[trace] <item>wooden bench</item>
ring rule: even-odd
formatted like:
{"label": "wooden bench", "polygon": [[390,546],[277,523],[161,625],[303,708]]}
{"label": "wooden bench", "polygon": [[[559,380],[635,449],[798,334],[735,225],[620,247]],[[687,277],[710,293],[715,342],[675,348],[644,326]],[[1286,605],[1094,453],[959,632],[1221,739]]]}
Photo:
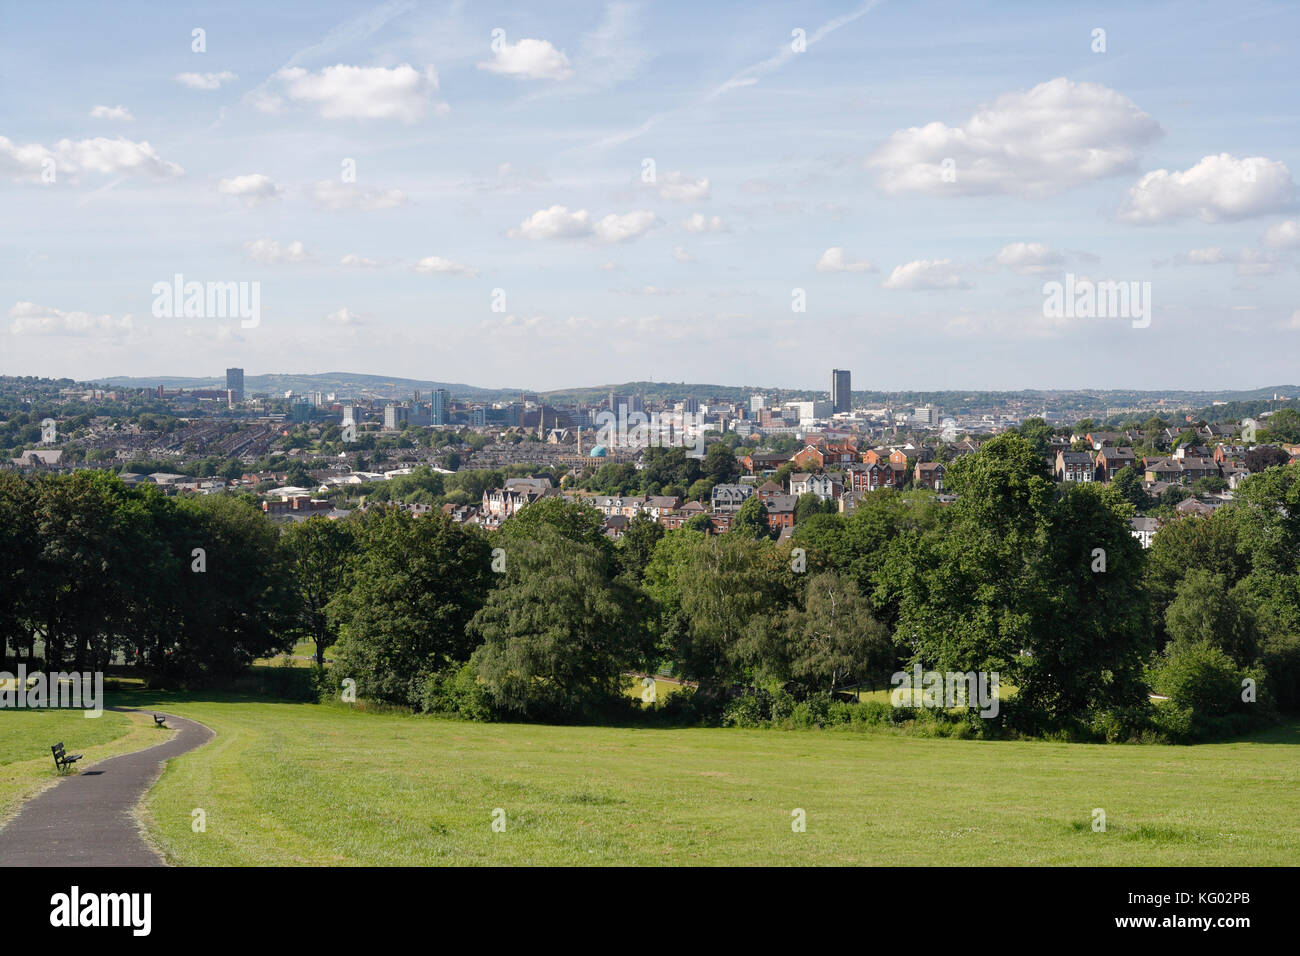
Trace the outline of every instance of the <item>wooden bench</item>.
{"label": "wooden bench", "polygon": [[81,754],[67,754],[64,748],[64,744],[60,742],[51,747],[51,749],[56,766],[57,771],[61,774],[66,772],[73,763],[83,758]]}
{"label": "wooden bench", "polygon": [[155,713],[153,715],[153,719],[157,727],[165,727],[166,717]]}

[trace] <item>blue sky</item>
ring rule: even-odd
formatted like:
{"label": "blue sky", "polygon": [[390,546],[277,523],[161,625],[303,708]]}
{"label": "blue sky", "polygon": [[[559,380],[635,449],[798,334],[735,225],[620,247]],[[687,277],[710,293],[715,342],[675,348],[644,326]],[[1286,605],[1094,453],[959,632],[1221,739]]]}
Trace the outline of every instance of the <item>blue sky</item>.
{"label": "blue sky", "polygon": [[[1284,3],[1087,4],[939,3],[794,4],[572,3],[560,4],[304,4],[7,4],[0,26],[0,373],[95,377],[122,375],[347,371],[535,389],[645,379],[824,388],[830,366],[853,369],[855,388],[1247,387],[1295,381],[1300,339],[1300,242],[1293,171],[1300,169],[1295,73],[1300,9]],[[1151,320],[1045,317],[1043,284],[1066,277],[1151,283]],[[187,281],[260,283],[261,321],[155,316],[153,286],[180,273]]]}

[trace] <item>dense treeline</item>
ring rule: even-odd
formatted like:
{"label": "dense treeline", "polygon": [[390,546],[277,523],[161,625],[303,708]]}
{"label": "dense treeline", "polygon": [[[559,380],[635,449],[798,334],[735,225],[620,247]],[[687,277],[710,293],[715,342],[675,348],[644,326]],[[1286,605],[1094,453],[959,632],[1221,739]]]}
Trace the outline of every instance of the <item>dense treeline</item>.
{"label": "dense treeline", "polygon": [[[1077,739],[1194,739],[1234,733],[1300,704],[1300,468],[1273,467],[1242,484],[1235,506],[1168,524],[1145,553],[1128,531],[1133,506],[1115,486],[1055,483],[1029,439],[1006,433],[951,464],[946,479],[957,500],[941,505],[930,493],[884,491],[865,496],[853,514],[808,512],[789,541],[776,543],[760,524],[738,520],[724,536],[689,528],[668,532],[646,517],[635,518],[617,543],[607,537],[600,512],[556,497],[533,503],[491,534],[436,513],[420,517],[382,505],[337,522],[316,518],[279,529],[240,496],[169,498],[148,487],[129,490],[110,476],[93,472],[28,480],[0,474],[0,627],[11,651],[30,657],[39,638],[48,666],[99,666],[118,652],[155,679],[194,682],[227,678],[255,659],[309,638],[318,647],[318,681],[336,691],[351,680],[362,699],[478,718],[629,719],[639,705],[625,693],[629,672],[671,673],[693,686],[653,708],[663,718],[746,724],[914,721],[942,733],[1059,735]],[[845,688],[887,688],[892,673],[914,667],[943,672],[996,672],[1008,693],[997,715],[845,702]],[[332,645],[334,664],[323,668],[323,650]]]}

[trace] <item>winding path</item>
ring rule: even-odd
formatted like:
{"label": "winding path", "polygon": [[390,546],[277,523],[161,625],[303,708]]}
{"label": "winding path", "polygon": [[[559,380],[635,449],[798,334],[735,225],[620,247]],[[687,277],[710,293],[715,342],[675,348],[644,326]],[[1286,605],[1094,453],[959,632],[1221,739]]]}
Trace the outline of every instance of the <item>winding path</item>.
{"label": "winding path", "polygon": [[0,831],[0,867],[69,866],[165,866],[161,856],[144,841],[133,810],[160,775],[165,761],[201,746],[215,735],[210,729],[191,720],[164,714],[176,733],[160,744],[97,762],[30,799]]}

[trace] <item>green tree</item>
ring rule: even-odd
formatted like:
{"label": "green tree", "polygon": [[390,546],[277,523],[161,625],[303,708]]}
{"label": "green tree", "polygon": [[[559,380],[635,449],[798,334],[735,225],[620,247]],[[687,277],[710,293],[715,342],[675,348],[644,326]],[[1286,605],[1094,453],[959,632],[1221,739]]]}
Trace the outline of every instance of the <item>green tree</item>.
{"label": "green tree", "polygon": [[705,476],[709,478],[716,484],[732,483],[739,475],[740,469],[733,452],[729,445],[724,442],[720,441],[710,445],[706,454],[703,467]]}
{"label": "green tree", "polygon": [[324,667],[324,650],[338,638],[327,612],[327,605],[344,585],[345,569],[354,546],[351,523],[344,521],[333,521],[318,515],[305,521],[292,524],[285,530],[282,542],[289,559],[298,600],[300,627],[315,643],[317,665]]}
{"label": "green tree", "polygon": [[755,493],[745,500],[733,517],[729,533],[754,540],[771,537],[767,510],[763,501]]}
{"label": "green tree", "polygon": [[659,541],[666,534],[665,527],[644,512],[638,512],[629,522],[618,544],[618,558],[623,571],[635,582],[639,583]]}
{"label": "green tree", "polygon": [[1132,466],[1126,465],[1117,471],[1112,478],[1111,484],[1137,512],[1145,512],[1151,505],[1151,499],[1143,487],[1142,475]]}
{"label": "green tree", "polygon": [[790,608],[785,612],[782,629],[788,643],[790,677],[809,691],[835,692],[854,679],[861,680],[893,663],[892,642],[887,628],[875,619],[867,602],[852,579],[832,572],[823,572],[808,578],[802,607]]}
{"label": "green tree", "polygon": [[1206,570],[1193,568],[1178,582],[1175,598],[1165,611],[1166,629],[1173,642],[1188,645],[1207,642],[1222,650],[1238,665],[1244,667],[1253,663],[1259,652],[1258,629],[1254,615],[1242,592],[1231,588],[1225,575],[1212,573]]}
{"label": "green tree", "polygon": [[336,673],[356,680],[359,695],[402,704],[415,704],[427,678],[451,664],[468,660],[475,640],[465,632],[467,624],[482,605],[492,584],[491,553],[487,539],[474,528],[458,525],[440,513],[417,518],[394,508],[370,513],[358,531],[363,551],[350,569],[346,586],[329,604],[329,615],[340,636],[336,648]]}
{"label": "green tree", "polygon": [[592,547],[563,537],[556,531],[545,527],[536,538],[514,544],[508,555],[504,583],[495,589],[471,623],[471,631],[484,642],[473,654],[473,665],[495,707],[520,716],[568,716],[591,712],[619,695],[623,672],[645,656],[644,630],[636,616],[634,599],[625,585],[607,575],[604,557]]}

